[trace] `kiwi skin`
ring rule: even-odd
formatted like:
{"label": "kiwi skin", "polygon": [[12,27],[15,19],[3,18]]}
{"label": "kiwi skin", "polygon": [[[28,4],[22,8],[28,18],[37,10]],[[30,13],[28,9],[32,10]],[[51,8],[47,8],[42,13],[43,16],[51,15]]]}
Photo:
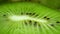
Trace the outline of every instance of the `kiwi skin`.
{"label": "kiwi skin", "polygon": [[[36,33],[36,34],[60,34],[60,27],[59,26],[60,26],[60,23],[57,22],[57,21],[60,21],[60,12],[56,11],[56,10],[52,10],[52,9],[46,7],[36,3],[31,3],[31,2],[18,2],[18,3],[9,3],[9,4],[5,4],[0,6],[0,34],[35,34]],[[37,18],[37,19],[43,19],[48,21],[45,26],[44,23],[41,23],[41,22],[37,22],[33,20],[30,21],[30,20],[26,20],[26,22],[25,21],[18,21],[16,22],[16,21],[13,21],[8,18],[9,16],[12,16],[12,15],[29,15],[29,17]],[[39,24],[39,27],[38,26],[36,26],[36,23]],[[27,14],[27,13],[29,13]],[[28,22],[26,23],[26,22]],[[57,29],[55,30],[55,29]],[[32,14],[31,13],[32,13]],[[32,24],[31,24],[32,23]],[[34,24],[33,23],[34,23]],[[27,24],[27,25],[26,25]],[[33,25],[32,25],[33,24]],[[56,31],[57,30],[57,31]]]}

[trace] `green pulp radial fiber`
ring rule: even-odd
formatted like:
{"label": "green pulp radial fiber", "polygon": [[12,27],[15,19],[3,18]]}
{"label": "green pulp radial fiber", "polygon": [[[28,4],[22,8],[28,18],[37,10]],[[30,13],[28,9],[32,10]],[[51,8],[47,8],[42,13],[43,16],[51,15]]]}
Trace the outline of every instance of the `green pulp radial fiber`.
{"label": "green pulp radial fiber", "polygon": [[60,21],[59,23],[60,19],[60,12],[56,11],[41,5],[36,3],[24,2],[19,2],[17,3],[9,3],[0,5],[0,34],[60,34]]}

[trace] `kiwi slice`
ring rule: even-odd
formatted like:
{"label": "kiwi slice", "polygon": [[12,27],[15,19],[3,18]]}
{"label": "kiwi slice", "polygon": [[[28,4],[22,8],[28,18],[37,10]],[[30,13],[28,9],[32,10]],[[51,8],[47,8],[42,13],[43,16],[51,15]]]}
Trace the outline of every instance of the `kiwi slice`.
{"label": "kiwi slice", "polygon": [[1,5],[0,6],[0,34],[60,34],[60,12],[57,11],[46,7],[36,3],[26,2],[18,2],[16,3],[9,3]]}

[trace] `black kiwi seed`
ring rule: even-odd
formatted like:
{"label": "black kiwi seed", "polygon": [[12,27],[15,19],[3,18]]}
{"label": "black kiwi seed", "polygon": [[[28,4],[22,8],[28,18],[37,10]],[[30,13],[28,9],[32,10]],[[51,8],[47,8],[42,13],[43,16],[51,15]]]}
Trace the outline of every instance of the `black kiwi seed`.
{"label": "black kiwi seed", "polygon": [[34,15],[35,15],[35,13],[31,14]]}
{"label": "black kiwi seed", "polygon": [[40,27],[40,24],[38,24],[38,27]]}
{"label": "black kiwi seed", "polygon": [[37,17],[39,15],[34,15]]}
{"label": "black kiwi seed", "polygon": [[50,18],[47,18],[48,21]]}
{"label": "black kiwi seed", "polygon": [[2,15],[5,16],[7,15]]}
{"label": "black kiwi seed", "polygon": [[25,22],[25,25],[29,25],[28,24],[25,20],[24,24]]}
{"label": "black kiwi seed", "polygon": [[43,18],[48,18],[46,16]]}
{"label": "black kiwi seed", "polygon": [[58,20],[56,23],[60,23]]}
{"label": "black kiwi seed", "polygon": [[34,22],[34,26],[37,26],[37,22]]}
{"label": "black kiwi seed", "polygon": [[31,15],[33,13],[26,13],[26,15]]}
{"label": "black kiwi seed", "polygon": [[54,26],[54,24],[49,24],[52,26]]}
{"label": "black kiwi seed", "polygon": [[30,16],[32,13],[29,13]]}
{"label": "black kiwi seed", "polygon": [[20,14],[23,15],[23,13]]}
{"label": "black kiwi seed", "polygon": [[32,25],[32,21],[30,20],[29,19],[29,24]]}
{"label": "black kiwi seed", "polygon": [[29,13],[26,13],[27,16]]}
{"label": "black kiwi seed", "polygon": [[46,18],[48,20],[51,18],[47,18],[47,16],[43,17]]}

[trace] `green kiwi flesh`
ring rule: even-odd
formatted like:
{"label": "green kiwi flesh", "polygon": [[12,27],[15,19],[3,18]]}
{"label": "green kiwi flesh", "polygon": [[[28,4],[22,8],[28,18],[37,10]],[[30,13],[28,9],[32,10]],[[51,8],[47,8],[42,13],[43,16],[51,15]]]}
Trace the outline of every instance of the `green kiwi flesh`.
{"label": "green kiwi flesh", "polygon": [[0,34],[60,34],[60,12],[57,11],[46,7],[36,3],[26,2],[18,2],[16,3],[9,3],[1,5],[0,6]]}

